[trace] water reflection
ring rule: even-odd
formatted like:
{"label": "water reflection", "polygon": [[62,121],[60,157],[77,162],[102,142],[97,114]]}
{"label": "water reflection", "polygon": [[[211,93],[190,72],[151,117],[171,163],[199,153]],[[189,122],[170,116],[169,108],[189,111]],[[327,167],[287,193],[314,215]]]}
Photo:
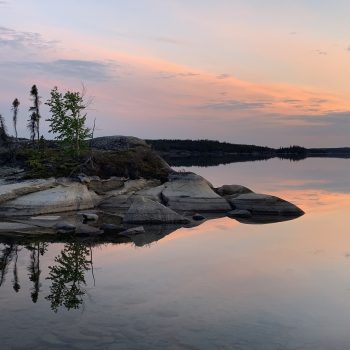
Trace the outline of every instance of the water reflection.
{"label": "water reflection", "polygon": [[49,267],[49,277],[46,278],[51,281],[50,294],[46,298],[51,304],[51,309],[56,312],[59,307],[63,306],[68,310],[73,309],[77,309],[83,304],[83,297],[86,293],[85,286],[86,286],[85,273],[90,270],[92,263],[92,259],[91,250],[85,245],[81,243],[70,243],[65,245],[59,256],[55,257],[55,265]]}
{"label": "water reflection", "polygon": [[[49,282],[49,294],[44,297],[50,304],[51,309],[56,313],[61,307],[67,310],[78,309],[83,305],[85,296],[87,292],[86,274],[91,271],[94,282],[95,280],[93,268],[93,249],[99,248],[106,244],[111,243],[118,245],[128,243],[138,247],[150,247],[152,243],[156,242],[160,240],[182,228],[182,225],[144,225],[145,232],[128,237],[122,237],[113,235],[100,238],[90,239],[85,238],[75,241],[63,242],[63,248],[53,259],[54,263],[49,265],[47,275],[44,279]],[[13,240],[9,242],[7,237],[0,238],[2,246],[0,258],[0,288],[4,283],[12,263],[13,278],[12,283],[13,290],[18,293],[21,288],[18,271],[18,260],[21,254],[29,255],[29,262],[27,268],[28,276],[31,283],[30,290],[30,296],[33,303],[37,303],[42,286],[41,279],[42,270],[40,265],[41,259],[48,250],[50,242],[34,240],[32,243],[30,238],[26,238],[25,242]],[[238,219],[237,221],[251,224],[274,223],[294,219],[297,217],[269,216],[262,216],[254,216],[248,219]],[[216,214],[208,214],[207,220],[204,220],[190,227],[199,226],[205,222],[222,217],[224,215]]]}

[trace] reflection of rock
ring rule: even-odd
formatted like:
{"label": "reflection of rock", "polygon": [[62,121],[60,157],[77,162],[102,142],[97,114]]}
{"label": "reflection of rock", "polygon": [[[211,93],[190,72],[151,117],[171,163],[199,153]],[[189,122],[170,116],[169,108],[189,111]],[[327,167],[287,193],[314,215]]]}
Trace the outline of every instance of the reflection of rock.
{"label": "reflection of rock", "polygon": [[10,222],[0,222],[0,233],[9,233],[24,232],[22,231],[27,232],[35,230],[36,227],[32,225],[24,223]]}
{"label": "reflection of rock", "polygon": [[98,201],[98,197],[95,193],[88,190],[87,187],[79,183],[71,182],[66,182],[56,187],[48,189],[42,191],[29,194],[4,203],[0,207],[0,214],[7,216],[11,216],[36,215],[53,213],[82,210],[94,208]]}
{"label": "reflection of rock", "polygon": [[227,216],[235,218],[249,218],[253,215],[252,214],[249,210],[245,210],[235,209],[237,210],[233,210],[228,213]]}
{"label": "reflection of rock", "polygon": [[237,217],[234,218],[239,222],[245,224],[269,224],[287,221],[293,220],[299,217],[304,214],[286,215],[270,215],[267,214],[263,215],[253,215],[249,218]]}
{"label": "reflection of rock", "polygon": [[208,181],[200,176],[193,173],[177,173],[169,176],[169,182],[164,184],[164,189],[162,192],[162,197],[168,206],[174,210],[182,211],[222,212],[228,211],[231,209],[226,200],[214,192]]}
{"label": "reflection of rock", "polygon": [[119,233],[120,235],[129,237],[133,237],[141,234],[145,234],[145,230],[143,226],[137,226],[139,227],[134,227],[123,231]]}
{"label": "reflection of rock", "polygon": [[124,222],[129,223],[185,223],[189,221],[183,217],[172,210],[170,208],[166,207],[160,203],[153,201],[144,197],[138,197],[134,199],[132,204],[126,213],[124,218]]}
{"label": "reflection of rock", "polygon": [[181,227],[181,225],[172,224],[169,224],[165,225],[145,225],[143,226],[145,231],[145,233],[132,236],[131,239],[134,244],[139,247],[143,246],[148,245],[159,240],[172,233]]}
{"label": "reflection of rock", "polygon": [[274,196],[262,194],[252,193],[248,193],[246,194],[242,194],[236,197],[230,198],[228,199],[231,204],[235,209],[244,210],[248,210],[254,214],[264,214],[287,215],[302,215],[304,212],[299,208],[293,204],[280,198]]}
{"label": "reflection of rock", "polygon": [[248,193],[252,193],[252,191],[248,188],[244,186],[238,185],[224,185],[216,189],[216,192],[221,196],[237,196],[241,194]]}

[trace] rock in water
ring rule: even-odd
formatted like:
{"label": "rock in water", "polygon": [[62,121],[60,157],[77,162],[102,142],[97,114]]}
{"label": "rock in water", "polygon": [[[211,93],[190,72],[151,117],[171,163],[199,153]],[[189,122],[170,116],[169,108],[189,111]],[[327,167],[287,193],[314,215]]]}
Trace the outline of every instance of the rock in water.
{"label": "rock in water", "polygon": [[164,189],[162,192],[162,197],[168,206],[174,210],[183,211],[206,212],[226,212],[231,210],[229,203],[223,198],[214,192],[210,183],[200,176],[193,173],[178,173],[169,175],[169,182],[164,184]]}
{"label": "rock in water", "polygon": [[95,193],[88,190],[86,186],[79,183],[71,182],[67,182],[54,188],[49,189],[33,193],[19,197],[14,200],[8,201],[0,205],[0,214],[7,216],[12,216],[37,215],[73,211],[90,209],[94,208],[98,201],[98,197]]}
{"label": "rock in water", "polygon": [[299,216],[305,214],[302,210],[293,204],[280,198],[273,196],[264,194],[250,193],[242,194],[236,197],[228,199],[235,209],[240,210],[249,210],[253,214],[261,214],[284,215]]}
{"label": "rock in water", "polygon": [[187,223],[188,220],[160,203],[151,200],[141,196],[141,197],[136,197],[131,206],[126,213],[124,218],[124,222],[129,223],[146,223],[150,224],[161,223]]}

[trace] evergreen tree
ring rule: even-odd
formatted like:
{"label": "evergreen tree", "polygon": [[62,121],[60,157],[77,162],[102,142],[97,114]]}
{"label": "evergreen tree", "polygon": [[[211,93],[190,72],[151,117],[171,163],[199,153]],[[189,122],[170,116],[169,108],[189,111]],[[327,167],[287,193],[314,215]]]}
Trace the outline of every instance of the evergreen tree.
{"label": "evergreen tree", "polygon": [[34,140],[36,135],[38,142],[40,139],[40,119],[41,119],[39,107],[41,103],[39,93],[38,95],[38,90],[36,85],[33,85],[30,92],[31,98],[32,98],[33,106],[30,107],[29,110],[31,113],[30,118],[28,121],[28,128],[30,131],[30,135],[33,142]]}
{"label": "evergreen tree", "polygon": [[82,148],[84,147],[86,139],[90,137],[91,133],[90,129],[86,127],[86,113],[84,113],[86,106],[83,97],[83,95],[78,92],[67,91],[64,95],[58,91],[56,86],[51,92],[51,98],[46,103],[50,108],[51,118],[46,120],[50,122],[50,128],[49,132],[56,134],[55,139],[62,140],[75,155],[79,156]]}
{"label": "evergreen tree", "polygon": [[16,142],[18,139],[17,126],[18,110],[20,103],[18,99],[16,97],[12,104],[13,118],[13,122],[15,134]]}

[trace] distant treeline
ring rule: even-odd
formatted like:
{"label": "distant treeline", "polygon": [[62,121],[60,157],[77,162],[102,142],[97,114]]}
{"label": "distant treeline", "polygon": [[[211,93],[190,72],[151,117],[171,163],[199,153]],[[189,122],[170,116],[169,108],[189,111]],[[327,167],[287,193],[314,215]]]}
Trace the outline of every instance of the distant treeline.
{"label": "distant treeline", "polygon": [[221,142],[212,140],[179,140],[175,139],[171,140],[163,139],[159,139],[157,140],[146,140],[146,142],[152,146],[156,150],[160,152],[188,151],[193,152],[212,153],[216,152],[231,153],[247,153],[247,154],[256,152],[263,153],[269,153],[275,150],[268,147],[252,145],[238,144],[233,144],[225,142]]}
{"label": "distant treeline", "polygon": [[163,156],[171,166],[188,166],[192,165],[203,166],[210,166],[238,162],[264,160],[277,157],[283,159],[294,161],[302,160],[308,157],[325,157],[350,158],[350,148],[317,148],[309,149],[295,145],[287,147],[274,148],[263,146],[239,144],[235,144],[210,140],[177,140],[159,139],[157,140],[146,140],[149,145]]}

